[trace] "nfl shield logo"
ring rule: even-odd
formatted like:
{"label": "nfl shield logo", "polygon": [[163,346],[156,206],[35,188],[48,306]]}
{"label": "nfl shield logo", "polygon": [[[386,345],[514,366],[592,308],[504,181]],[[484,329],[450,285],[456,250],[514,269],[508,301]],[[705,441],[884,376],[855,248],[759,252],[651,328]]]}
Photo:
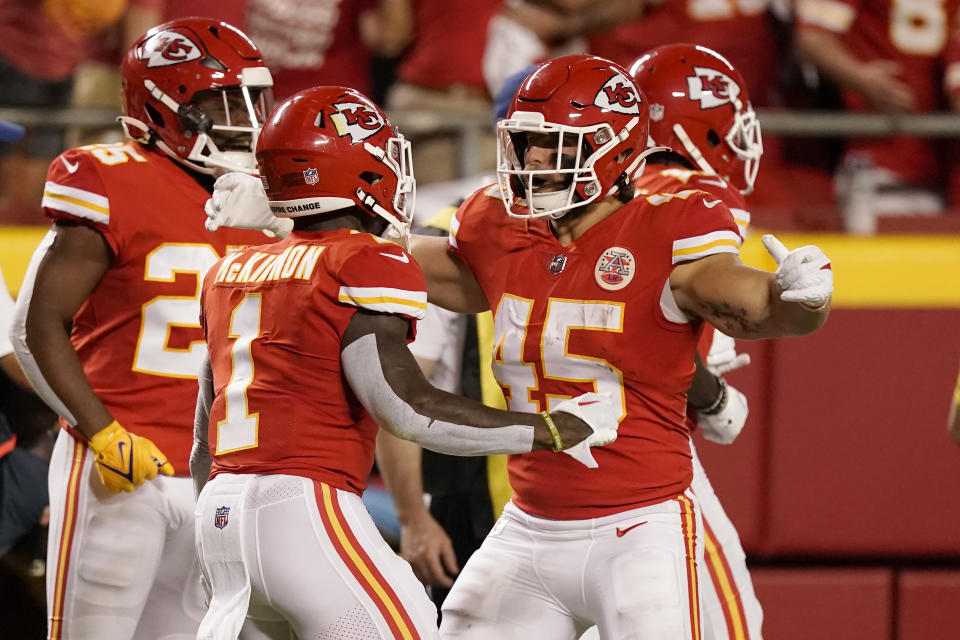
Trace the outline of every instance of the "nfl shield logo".
{"label": "nfl shield logo", "polygon": [[319,178],[318,176],[318,172],[316,168],[310,168],[303,171],[304,180],[306,184],[311,185],[316,184]]}
{"label": "nfl shield logo", "polygon": [[554,275],[558,275],[564,270],[567,258],[564,254],[558,254],[552,258],[551,262],[549,266],[549,271]]}
{"label": "nfl shield logo", "polygon": [[219,529],[223,529],[228,523],[228,518],[230,507],[223,506],[216,509],[215,515],[215,519],[214,523],[215,527]]}

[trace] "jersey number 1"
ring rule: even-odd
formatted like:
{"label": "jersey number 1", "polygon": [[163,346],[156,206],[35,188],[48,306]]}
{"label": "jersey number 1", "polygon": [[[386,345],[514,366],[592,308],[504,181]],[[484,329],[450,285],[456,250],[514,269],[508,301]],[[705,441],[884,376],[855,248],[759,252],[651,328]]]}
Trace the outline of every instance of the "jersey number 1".
{"label": "jersey number 1", "polygon": [[252,343],[260,334],[261,298],[260,294],[247,294],[231,314],[228,338],[235,339],[231,352],[232,367],[230,380],[224,393],[225,419],[217,423],[217,439],[215,449],[216,455],[256,447],[258,443],[258,431],[259,413],[251,413],[248,405],[247,390],[253,379],[255,371],[251,348]]}

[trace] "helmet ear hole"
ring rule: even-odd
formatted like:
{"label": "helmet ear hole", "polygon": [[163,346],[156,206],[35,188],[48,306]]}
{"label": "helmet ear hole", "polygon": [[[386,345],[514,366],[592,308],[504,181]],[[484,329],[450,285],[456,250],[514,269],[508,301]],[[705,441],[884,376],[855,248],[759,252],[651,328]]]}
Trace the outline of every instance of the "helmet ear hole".
{"label": "helmet ear hole", "polygon": [[364,171],[359,175],[360,179],[366,182],[371,185],[374,185],[383,179],[384,177],[383,175],[370,171]]}
{"label": "helmet ear hole", "polygon": [[144,109],[152,123],[156,125],[161,128],[165,126],[165,122],[163,116],[156,108],[149,104],[144,104]]}
{"label": "helmet ear hole", "polygon": [[707,142],[709,146],[714,147],[718,146],[721,142],[721,138],[717,132],[713,129],[710,129],[707,134]]}

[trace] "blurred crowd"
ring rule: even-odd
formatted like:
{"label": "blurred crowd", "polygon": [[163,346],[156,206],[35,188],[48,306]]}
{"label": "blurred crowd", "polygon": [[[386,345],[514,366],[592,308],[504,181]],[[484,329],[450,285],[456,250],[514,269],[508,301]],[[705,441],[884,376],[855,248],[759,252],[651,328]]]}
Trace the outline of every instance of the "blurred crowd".
{"label": "blurred crowd", "polygon": [[[492,98],[507,77],[535,62],[565,53],[591,52],[628,65],[647,49],[669,42],[701,43],[725,55],[743,73],[755,108],[838,110],[907,114],[952,110],[960,106],[960,40],[957,22],[959,0],[464,0],[454,3],[431,0],[210,0],[200,3],[177,0],[44,0],[40,12],[32,0],[0,0],[0,108],[119,108],[118,57],[151,24],[198,13],[238,25],[259,45],[274,74],[277,100],[316,84],[345,85],[367,93],[390,111],[420,111],[475,119],[490,111]],[[750,202],[758,224],[772,228],[840,229],[872,234],[879,216],[894,229],[956,230],[960,188],[955,139],[885,135],[875,138],[784,138],[766,134],[765,164]],[[119,127],[105,132],[33,125],[20,143],[0,145],[0,222],[40,223],[39,202],[49,160],[71,145],[119,139]],[[468,150],[451,128],[426,128],[413,132],[417,178],[421,185],[463,177],[466,153],[471,171],[492,168],[494,136],[472,136]]]}

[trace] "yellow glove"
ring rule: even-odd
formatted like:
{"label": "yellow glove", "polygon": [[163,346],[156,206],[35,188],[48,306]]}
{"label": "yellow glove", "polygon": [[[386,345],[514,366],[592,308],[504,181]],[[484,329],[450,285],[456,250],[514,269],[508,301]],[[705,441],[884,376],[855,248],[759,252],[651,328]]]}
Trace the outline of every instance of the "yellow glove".
{"label": "yellow glove", "polygon": [[96,455],[96,468],[101,481],[108,490],[115,493],[121,491],[131,492],[144,482],[157,476],[158,472],[171,477],[174,473],[174,469],[165,456],[153,442],[146,438],[131,434],[115,420],[109,425],[97,433],[89,440],[89,445]]}

